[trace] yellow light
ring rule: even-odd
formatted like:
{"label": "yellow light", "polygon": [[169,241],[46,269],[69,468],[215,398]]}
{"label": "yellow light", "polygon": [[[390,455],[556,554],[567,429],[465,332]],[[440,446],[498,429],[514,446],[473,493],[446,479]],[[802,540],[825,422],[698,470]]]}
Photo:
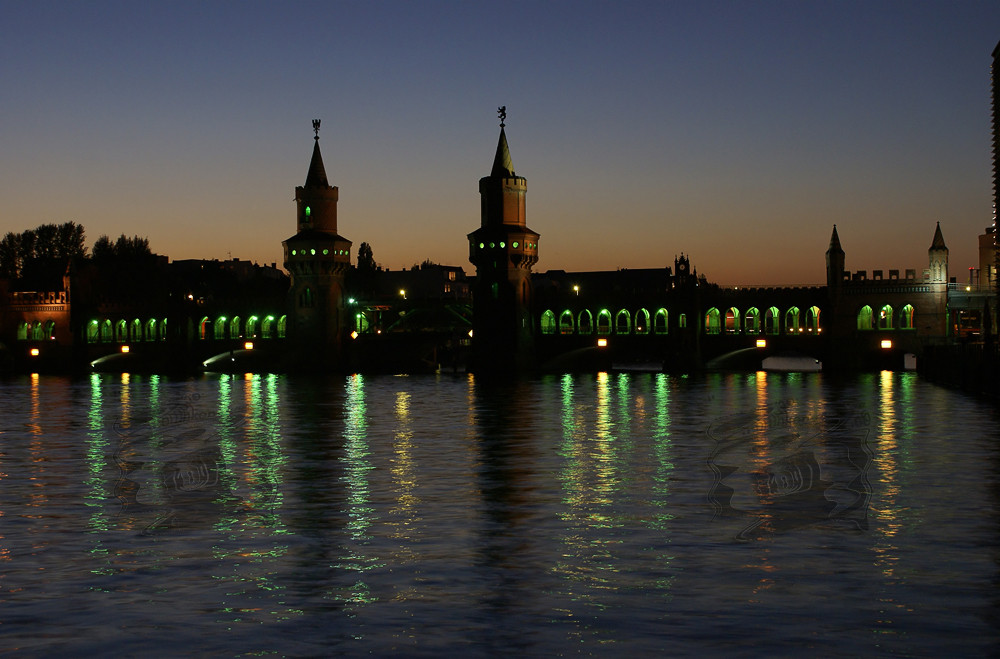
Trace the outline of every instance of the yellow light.
{"label": "yellow light", "polygon": [[757,339],[756,342],[756,347],[759,348],[765,348],[767,344],[766,339]]}
{"label": "yellow light", "polygon": [[607,346],[608,342],[606,338],[599,338],[597,341],[597,346],[602,348]]}
{"label": "yellow light", "polygon": [[352,331],[350,335],[352,339],[357,339],[359,335],[357,331]]}
{"label": "yellow light", "polygon": [[892,347],[892,341],[887,339],[883,339],[880,344],[882,349],[891,349]]}
{"label": "yellow light", "polygon": [[404,300],[406,296],[406,292],[404,289],[400,289],[399,293],[402,298],[403,296]]}
{"label": "yellow light", "polygon": [[468,335],[471,339],[473,336],[473,331],[471,328],[468,333]]}
{"label": "yellow light", "polygon": [[31,348],[29,352],[30,355],[34,357],[39,355],[40,353],[39,349],[37,348]]}
{"label": "yellow light", "polygon": [[126,345],[122,345],[120,349],[122,353],[128,353],[130,350],[130,346]]}
{"label": "yellow light", "polygon": [[254,345],[252,341],[248,341],[244,343],[244,349],[248,350],[252,350],[254,349]]}

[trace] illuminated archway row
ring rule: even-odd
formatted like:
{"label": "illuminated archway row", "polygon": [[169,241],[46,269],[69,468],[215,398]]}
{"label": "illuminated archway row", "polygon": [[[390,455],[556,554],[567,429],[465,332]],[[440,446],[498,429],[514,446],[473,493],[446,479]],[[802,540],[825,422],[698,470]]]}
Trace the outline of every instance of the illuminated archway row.
{"label": "illuminated archway row", "polygon": [[85,330],[85,339],[87,343],[113,343],[165,341],[167,337],[167,320],[151,318],[144,320],[135,318],[129,321],[125,319],[93,319],[87,323]]}
{"label": "illuminated archway row", "polygon": [[815,305],[803,310],[796,306],[790,307],[783,312],[776,306],[767,307],[762,310],[752,306],[742,313],[736,308],[732,306],[723,312],[715,307],[710,308],[704,316],[704,329],[706,334],[760,334],[777,335],[783,333],[791,335],[818,334],[822,331],[820,324],[820,309]]}
{"label": "illuminated archway row", "polygon": [[876,315],[871,306],[865,305],[860,308],[857,315],[857,330],[886,330],[899,329],[903,330],[914,329],[915,308],[908,303],[899,310],[897,322],[893,307],[885,303]]}
{"label": "illuminated archway row", "polygon": [[18,325],[17,334],[17,340],[53,340],[55,337],[55,329],[56,325],[53,320],[39,321],[22,322]]}
{"label": "illuminated archway row", "polygon": [[[600,310],[595,314],[589,310],[585,309],[575,314],[569,309],[563,310],[558,316],[551,310],[544,311],[540,318],[540,327],[542,334],[572,334],[587,335],[596,334],[600,335],[621,334],[669,334],[669,312],[663,307],[651,312],[643,307],[633,314],[627,309],[618,310],[612,317],[612,312],[606,308]],[[686,314],[677,314],[677,327],[686,327]]]}
{"label": "illuminated archway row", "polygon": [[214,319],[204,316],[198,324],[198,338],[202,340],[211,339],[217,340],[224,339],[286,339],[286,327],[287,319],[286,315],[277,316],[271,315],[264,316],[252,315],[243,320],[239,315],[231,317],[221,316]]}

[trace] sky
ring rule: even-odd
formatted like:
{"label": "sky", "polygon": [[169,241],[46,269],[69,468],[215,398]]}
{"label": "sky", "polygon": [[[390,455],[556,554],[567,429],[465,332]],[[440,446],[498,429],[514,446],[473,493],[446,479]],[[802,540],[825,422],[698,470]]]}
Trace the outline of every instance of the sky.
{"label": "sky", "polygon": [[851,270],[924,268],[937,221],[950,250],[950,272],[962,282],[977,259],[977,237],[993,220],[990,87],[991,54],[1000,37],[1000,3],[994,1],[734,2],[438,2],[280,2],[230,1],[145,3],[0,0],[0,234],[68,220],[85,225],[89,246],[102,234],[147,236],[154,251],[174,259],[239,259],[282,265],[281,241],[295,233],[294,187],[304,183],[313,144],[312,119],[322,119],[320,143],[330,183],[339,187],[339,233],[354,243],[368,242],[378,263],[393,270],[429,260],[473,270],[466,235],[480,226],[478,179],[489,174],[499,132],[497,106],[507,107],[506,131],[515,172],[527,179],[527,226],[541,234],[536,272],[666,267],[683,252],[701,275],[721,284],[815,284],[825,282],[825,253],[835,223]]}

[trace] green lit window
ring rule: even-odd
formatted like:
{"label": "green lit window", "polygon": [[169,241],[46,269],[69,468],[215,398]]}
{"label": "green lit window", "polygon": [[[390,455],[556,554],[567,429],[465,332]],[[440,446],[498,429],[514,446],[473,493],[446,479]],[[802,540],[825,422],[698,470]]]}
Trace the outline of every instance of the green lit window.
{"label": "green lit window", "polygon": [[764,325],[765,333],[771,335],[775,335],[779,333],[779,327],[780,311],[775,307],[771,307],[766,310],[764,317]]}
{"label": "green lit window", "polygon": [[547,310],[542,313],[540,325],[542,334],[554,334],[556,330],[556,321],[554,313],[550,310]]}
{"label": "green lit window", "polygon": [[329,250],[328,249],[324,249],[323,251],[323,255],[327,255],[329,254]]}
{"label": "green lit window", "polygon": [[740,326],[740,312],[735,307],[731,307],[726,311],[725,320],[725,333],[738,333]]}
{"label": "green lit window", "polygon": [[485,247],[484,243],[480,242],[479,244],[479,248],[482,249]]}
{"label": "green lit window", "polygon": [[857,329],[862,330],[869,330],[874,329],[874,324],[872,308],[866,305],[859,310],[857,318]]}
{"label": "green lit window", "polygon": [[600,335],[606,335],[611,334],[611,325],[612,325],[610,312],[606,309],[602,309],[598,314],[597,321],[597,333]]}
{"label": "green lit window", "polygon": [[297,253],[297,250],[293,249],[292,251],[291,249],[291,253],[294,257]]}
{"label": "green lit window", "polygon": [[490,242],[489,245],[490,248],[494,248],[495,247],[495,243],[494,242]]}
{"label": "green lit window", "polygon": [[720,323],[720,313],[718,309],[712,306],[705,315],[705,332],[708,334],[719,334],[721,330]]}
{"label": "green lit window", "polygon": [[505,248],[505,242],[500,242],[500,248]]}
{"label": "green lit window", "polygon": [[314,249],[310,249],[310,253],[311,255],[315,255],[316,254],[316,250]]}
{"label": "green lit window", "polygon": [[668,313],[666,309],[661,308],[656,311],[654,318],[654,332],[657,334],[668,334]]}
{"label": "green lit window", "polygon": [[516,249],[517,247],[518,249],[518,242],[516,241],[512,243],[512,247]]}
{"label": "green lit window", "polygon": [[572,312],[567,309],[560,314],[559,321],[559,334],[573,334],[574,330],[574,321]]}
{"label": "green lit window", "polygon": [[311,215],[311,208],[308,206],[306,206],[305,209],[305,214],[306,218],[309,218]]}
{"label": "green lit window", "polygon": [[592,334],[594,330],[592,313],[588,310],[585,309],[579,313],[577,320],[578,333],[587,335]]}
{"label": "green lit window", "polygon": [[915,311],[912,305],[907,304],[902,308],[900,316],[900,329],[912,329],[915,327],[914,322],[914,315]]}

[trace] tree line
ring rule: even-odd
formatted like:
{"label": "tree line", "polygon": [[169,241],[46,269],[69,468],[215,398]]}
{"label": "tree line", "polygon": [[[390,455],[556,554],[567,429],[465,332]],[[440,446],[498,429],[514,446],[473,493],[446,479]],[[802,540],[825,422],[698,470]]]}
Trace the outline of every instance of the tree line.
{"label": "tree line", "polygon": [[[84,227],[74,222],[67,222],[62,224],[43,224],[34,229],[21,232],[8,232],[0,242],[0,278],[20,279],[35,268],[75,260],[88,258]],[[129,237],[123,234],[114,240],[105,235],[100,236],[93,245],[91,258],[96,262],[107,262],[119,259],[134,259],[151,255],[148,239],[137,236]]]}

